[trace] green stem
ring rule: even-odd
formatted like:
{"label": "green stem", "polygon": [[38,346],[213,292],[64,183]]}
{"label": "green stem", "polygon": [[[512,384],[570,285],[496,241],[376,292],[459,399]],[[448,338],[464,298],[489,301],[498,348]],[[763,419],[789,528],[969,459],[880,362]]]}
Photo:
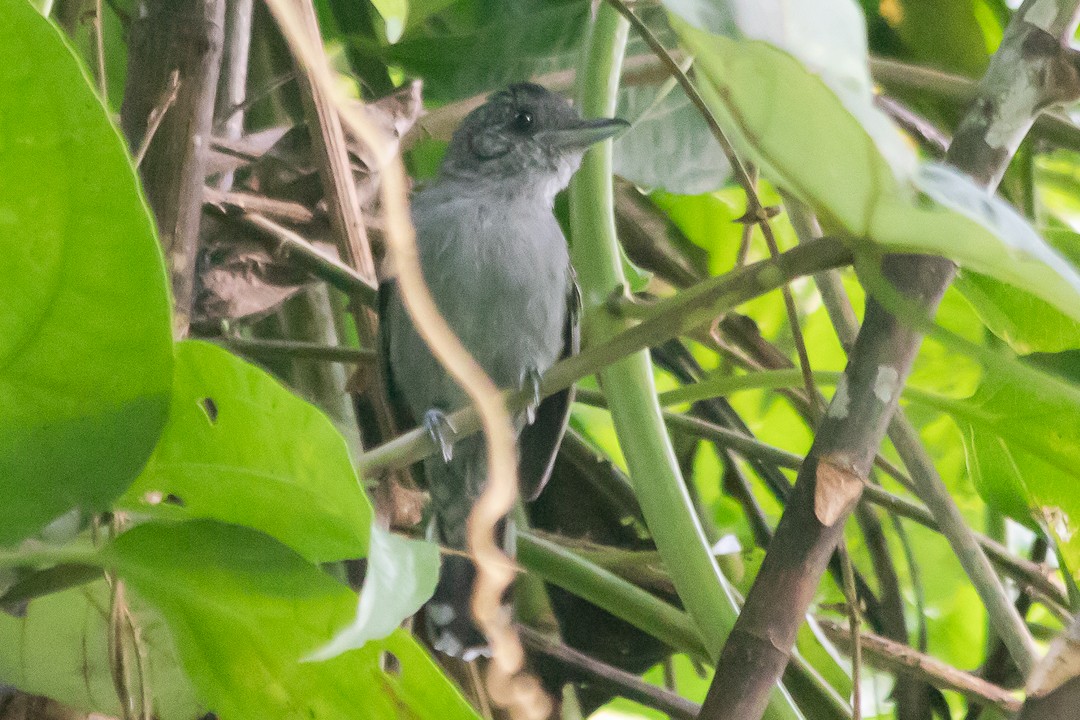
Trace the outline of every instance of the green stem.
{"label": "green stem", "polygon": [[99,553],[100,549],[91,545],[79,543],[54,547],[50,546],[22,549],[0,550],[0,568],[30,568],[50,565],[67,564],[95,565],[100,564]]}
{"label": "green stem", "polygon": [[[670,430],[685,433],[717,444],[725,448],[733,450],[746,457],[760,459],[774,464],[778,467],[797,469],[801,464],[803,457],[760,441],[743,433],[713,424],[697,417],[664,410],[663,414],[664,420]],[[608,407],[602,393],[585,389],[577,389],[575,402],[596,407]],[[666,393],[661,393],[658,398],[662,406],[672,404],[665,401]]]}
{"label": "green stem", "polygon": [[[700,631],[710,656],[716,659],[737,616],[735,599],[711,554],[681,473],[665,426],[656,393],[649,352],[641,350],[599,371],[599,378],[644,516],[678,593]],[[585,312],[584,336],[588,345],[598,344],[627,328],[629,321],[612,315],[607,302],[610,295],[626,285],[615,230],[610,141],[591,149],[570,187],[570,222],[573,240],[572,254],[583,293]],[[580,78],[579,103],[586,117],[609,116],[614,112],[619,74],[628,31],[628,22],[606,3],[598,9]],[[778,718],[802,717],[788,696],[778,687],[765,717]]]}
{"label": "green stem", "polygon": [[570,549],[526,531],[519,532],[516,538],[517,559],[525,567],[549,582],[592,603],[664,642],[678,651],[685,652],[700,661],[711,662],[711,658],[704,646],[696,626],[684,612],[613,573],[585,559]]}
{"label": "green stem", "polygon": [[[804,381],[800,369],[782,369],[752,372],[746,374],[716,377],[662,393],[659,397],[660,404],[664,407],[700,401],[722,396],[729,396],[738,392],[750,390],[772,390],[797,387]],[[903,397],[929,406],[946,413],[964,417],[971,417],[976,415],[967,403],[913,387],[905,387],[902,391]],[[815,384],[834,387],[843,373],[832,371],[814,371],[813,376]]]}

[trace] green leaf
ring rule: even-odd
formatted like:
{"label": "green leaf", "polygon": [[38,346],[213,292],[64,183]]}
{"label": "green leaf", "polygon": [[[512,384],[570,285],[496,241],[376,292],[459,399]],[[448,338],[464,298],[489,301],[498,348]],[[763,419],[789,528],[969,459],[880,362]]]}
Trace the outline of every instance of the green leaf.
{"label": "green leaf", "polygon": [[703,0],[665,0],[665,5],[695,28],[730,38],[763,41],[795,58],[804,68],[821,80],[869,136],[898,177],[907,178],[914,169],[916,159],[914,151],[874,102],[874,86],[869,71],[865,20],[857,5],[850,0],[804,0],[794,3],[781,0],[729,0],[720,4]]}
{"label": "green leaf", "polygon": [[753,159],[776,185],[791,190],[813,207],[828,226],[845,228],[854,236],[864,235],[870,224],[873,207],[878,198],[899,196],[901,185],[867,133],[818,76],[810,72],[791,56],[761,41],[736,41],[705,33],[672,19],[684,45],[695,56],[697,69],[706,81],[699,84],[704,98],[740,152]]}
{"label": "green leaf", "polygon": [[413,615],[433,595],[439,574],[439,549],[435,544],[395,535],[373,524],[370,539],[371,545],[364,582],[354,621],[336,635],[330,643],[313,653],[312,659],[323,660],[334,657],[348,650],[362,647],[369,641],[383,638],[391,634],[405,617]]}
{"label": "green leaf", "polygon": [[628,86],[620,89],[616,116],[631,121],[633,126],[614,140],[614,173],[646,189],[661,189],[674,193],[692,195],[720,189],[732,174],[727,160],[698,110],[691,103],[681,88],[669,83],[663,86]]}
{"label": "green leaf", "polygon": [[[984,30],[977,18],[976,2],[942,3],[935,0],[900,0],[896,5],[898,23],[895,27],[898,34],[910,50],[910,59],[919,63],[977,78],[985,71],[989,56]],[[986,21],[1000,42],[1001,29],[991,15]]]}
{"label": "green leaf", "polygon": [[[1080,324],[1037,297],[984,275],[966,272],[960,274],[956,283],[986,325],[993,333],[1007,342],[1016,351],[1025,354],[1035,352],[1057,352],[1080,348]],[[1061,254],[1076,266],[1080,260],[1080,235],[1067,230],[1047,229],[1042,233]]]}
{"label": "green leaf", "polygon": [[119,502],[120,507],[165,518],[213,518],[254,528],[273,536],[313,562],[324,562],[365,556],[373,509],[359,484],[343,438],[321,411],[292,394],[264,371],[209,343],[193,341],[177,343],[173,403],[167,426],[145,470]]}
{"label": "green leaf", "polygon": [[[980,229],[953,239],[953,244],[960,246],[954,251],[963,256],[965,266],[1026,289],[1051,303],[1058,303],[1080,290],[1080,274],[1072,263],[1042,238],[1020,213],[1005,201],[975,184],[968,176],[948,166],[936,163],[924,163],[915,179],[917,187],[943,206],[976,223]],[[935,237],[930,242],[940,250],[944,249],[943,238]],[[1080,307],[1067,310],[1072,317],[1080,319]]]}
{"label": "green leaf", "polygon": [[501,87],[511,82],[524,80],[534,75],[572,66],[578,58],[578,47],[588,26],[589,4],[580,0],[517,0],[511,3],[458,2],[419,25],[409,28],[399,42],[387,48],[365,48],[382,54],[384,60],[425,81],[425,101],[437,104],[449,102]]}
{"label": "green leaf", "polygon": [[[836,228],[855,245],[867,240],[890,252],[917,252],[951,257],[963,267],[995,277],[1032,293],[1072,318],[1080,321],[1080,273],[1044,242],[1009,205],[993,198],[957,172],[926,164],[909,184],[902,172],[894,176],[895,160],[889,162],[849,109],[819,78],[790,56],[765,43],[732,40],[704,33],[673,18],[682,41],[696,57],[699,70],[707,81],[700,84],[703,97],[740,148],[750,156],[777,185],[788,190],[813,207],[827,228]],[[931,195],[942,204],[930,207],[916,202],[916,190]]]}
{"label": "green leaf", "polygon": [[407,8],[406,0],[371,0],[372,4],[383,19],[385,24],[385,32],[389,43],[395,43],[400,39],[405,27]]}
{"label": "green leaf", "polygon": [[1036,352],[1057,352],[1080,348],[1080,323],[1067,316],[1046,302],[1029,293],[981,274],[972,272],[964,272],[957,278],[956,285],[972,305],[987,328],[1021,354]]}
{"label": "green leaf", "polygon": [[1007,440],[1012,446],[1033,453],[1049,464],[1071,474],[1080,473],[1080,389],[1045,374],[1036,380],[1036,372],[1026,372],[1021,379],[990,377],[986,378],[973,396],[964,400],[950,400],[921,393],[913,399],[934,405],[960,419]]}
{"label": "green leaf", "polygon": [[[106,552],[122,578],[161,612],[169,625],[185,669],[208,707],[224,720],[246,720],[250,718],[304,718],[308,720],[351,718],[378,720],[395,717],[441,719],[476,718],[474,712],[413,639],[402,631],[321,663],[301,660],[326,642],[353,614],[356,595],[279,542],[254,530],[201,519],[174,525],[146,524],[121,535]],[[380,668],[382,653],[393,654],[399,669],[395,672]]]}
{"label": "green leaf", "polygon": [[[22,691],[51,698],[86,712],[118,717],[123,715],[113,679],[108,646],[111,589],[103,579],[91,584],[35,599],[21,618],[0,612],[0,679]],[[155,716],[161,720],[189,720],[203,715],[207,709],[196,698],[194,689],[180,667],[171,637],[160,616],[135,598],[129,598],[127,603],[146,655],[144,687],[151,693]]]}
{"label": "green leaf", "polygon": [[971,423],[964,423],[963,429],[968,468],[976,489],[989,505],[1001,513],[1033,529],[1037,528],[1028,500],[1029,493],[1024,478],[1035,471],[1060,473],[1060,471],[1038,460],[1028,453],[1017,450],[1001,437]]}
{"label": "green leaf", "polygon": [[[1041,526],[1058,535],[1068,566],[1080,569],[1080,494],[1076,491],[1080,478],[1080,390],[1054,378],[1045,375],[1043,381],[1022,382],[999,378],[987,378],[971,398],[957,401],[939,399],[937,406],[954,416],[963,431],[969,469],[978,490],[988,504],[1014,519],[1031,527]],[[919,398],[934,404],[933,398]]]}
{"label": "green leaf", "polygon": [[0,0],[0,165],[0,234],[4,239],[0,277],[0,546],[19,540],[70,508],[101,510],[127,487],[147,460],[165,420],[171,377],[171,335],[166,275],[150,217],[122,141],[71,52],[56,29],[24,0]]}

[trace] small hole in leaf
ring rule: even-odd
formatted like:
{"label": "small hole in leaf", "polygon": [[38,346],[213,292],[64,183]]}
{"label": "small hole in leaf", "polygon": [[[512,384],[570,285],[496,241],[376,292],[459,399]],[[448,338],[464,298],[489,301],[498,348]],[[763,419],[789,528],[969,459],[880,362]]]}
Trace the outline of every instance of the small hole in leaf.
{"label": "small hole in leaf", "polygon": [[384,651],[381,655],[380,663],[385,672],[392,675],[401,675],[401,664],[398,658],[391,652]]}
{"label": "small hole in leaf", "polygon": [[216,404],[212,398],[206,397],[200,402],[201,406],[211,423],[217,422],[218,410]]}

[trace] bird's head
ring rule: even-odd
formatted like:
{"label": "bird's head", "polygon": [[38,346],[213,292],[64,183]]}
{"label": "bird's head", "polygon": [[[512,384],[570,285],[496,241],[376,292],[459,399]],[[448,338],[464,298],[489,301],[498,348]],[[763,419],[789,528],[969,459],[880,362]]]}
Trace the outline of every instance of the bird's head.
{"label": "bird's head", "polygon": [[486,184],[494,183],[508,193],[537,191],[551,200],[558,191],[565,188],[589,146],[614,135],[629,125],[626,121],[612,118],[585,120],[574,106],[563,97],[533,83],[518,83],[492,95],[487,102],[469,114],[452,138],[442,170],[443,175],[456,179]]}

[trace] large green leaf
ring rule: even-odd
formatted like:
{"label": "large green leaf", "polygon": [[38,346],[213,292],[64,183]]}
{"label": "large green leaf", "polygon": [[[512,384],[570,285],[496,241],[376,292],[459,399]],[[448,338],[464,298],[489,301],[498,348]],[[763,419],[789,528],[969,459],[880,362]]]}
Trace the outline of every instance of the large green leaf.
{"label": "large green leaf", "polygon": [[874,205],[880,197],[898,196],[901,187],[890,167],[859,123],[844,107],[822,80],[787,54],[766,43],[757,41],[738,41],[706,33],[674,20],[683,43],[696,56],[696,67],[706,81],[700,84],[705,100],[743,154],[754,159],[774,184],[794,192],[811,205],[828,225],[865,233],[869,227]]}
{"label": "large green leaf", "polygon": [[391,634],[404,618],[413,615],[433,595],[439,574],[439,551],[436,545],[393,534],[373,524],[370,539],[370,550],[363,587],[353,622],[337,634],[329,644],[316,651],[311,657],[318,659],[328,659],[349,650],[362,647],[370,641],[384,638]]}
{"label": "large green leaf", "polygon": [[696,29],[731,38],[764,41],[790,55],[825,85],[848,113],[856,119],[898,176],[907,177],[915,168],[915,153],[875,103],[867,56],[867,36],[864,17],[853,0],[803,0],[796,2],[781,0],[728,0],[719,3],[708,0],[665,0],[665,5]]}
{"label": "large green leaf", "polygon": [[[986,276],[975,273],[961,273],[956,283],[988,328],[1020,353],[1043,352],[1057,352],[1080,348],[1080,322],[1072,319],[1046,302],[1024,291]],[[1080,235],[1067,230],[1047,229],[1042,233],[1074,266],[1080,264]]]}
{"label": "large green leaf", "polygon": [[[976,77],[985,70],[989,57],[986,34],[993,34],[999,42],[1002,30],[991,13],[977,13],[978,2],[943,3],[936,0],[900,0],[894,4],[893,21],[898,34],[907,46],[911,60],[938,68]],[[983,15],[983,22],[979,23],[979,14]]]}
{"label": "large green leaf", "polygon": [[122,141],[71,52],[55,28],[23,0],[0,0],[0,215],[4,251],[0,256],[0,545],[19,540],[69,508],[101,509],[124,490],[146,462],[162,427],[168,405],[172,355],[166,275],[150,218]]}
{"label": "large green leaf", "polygon": [[986,380],[969,400],[945,402],[942,407],[950,412],[963,428],[970,472],[980,493],[991,506],[1024,524],[1043,527],[1056,536],[1067,563],[1074,572],[1080,567],[1080,454],[1080,392],[1060,381],[1050,380],[1045,384],[1012,382],[998,378]]}
{"label": "large green leaf", "polygon": [[[353,615],[356,595],[271,537],[250,529],[204,520],[171,525],[146,524],[122,534],[106,553],[121,576],[142,596],[160,610],[169,625],[185,669],[207,705],[223,720],[258,718],[332,719],[409,717],[448,720],[477,718],[462,697],[411,637],[402,630],[322,663],[302,660],[324,643]],[[395,656],[398,668],[383,670],[379,663],[384,652]]]}
{"label": "large green leaf", "polygon": [[292,394],[264,371],[209,343],[187,341],[177,344],[173,402],[168,424],[147,467],[119,502],[120,507],[165,518],[211,518],[255,528],[277,538],[311,561],[319,562],[364,557],[373,510],[359,484],[343,438],[321,411]]}
{"label": "large green leaf", "polygon": [[[789,55],[763,42],[736,41],[707,33],[673,18],[685,46],[694,54],[705,82],[700,83],[707,103],[743,151],[762,167],[768,177],[812,206],[827,227],[857,242],[869,241],[889,251],[929,253],[953,258],[962,266],[1020,287],[1072,318],[1080,321],[1080,274],[1031,229],[1019,214],[1005,203],[988,196],[965,177],[938,166],[924,166],[910,182],[903,172],[893,174],[899,164],[883,155],[875,141],[822,79]],[[931,196],[941,204],[930,205],[916,200],[919,191]]]}
{"label": "large green leaf", "polygon": [[271,535],[314,563],[367,556],[368,571],[355,618],[326,653],[337,653],[387,635],[431,596],[438,576],[439,551],[433,543],[391,535],[372,526],[372,508],[358,481],[343,438],[320,410],[295,396],[260,369],[211,344],[187,340],[177,345],[172,412],[159,444],[141,476],[119,501],[119,507],[163,519],[211,518],[250,527]]}
{"label": "large green leaf", "polygon": [[[123,714],[114,683],[108,647],[110,627],[110,586],[103,580],[33,600],[21,618],[0,612],[0,680],[26,692],[51,698],[81,710],[120,718]],[[161,617],[134,598],[128,598],[128,606],[139,634],[146,672],[142,687],[150,694],[155,717],[165,720],[190,720],[205,713],[179,663],[171,637]]]}
{"label": "large green leaf", "polygon": [[387,62],[402,67],[406,72],[424,79],[426,101],[436,103],[444,103],[499,88],[511,82],[525,80],[534,75],[571,66],[578,58],[578,48],[588,25],[589,4],[583,0],[517,0],[511,3],[474,1],[459,2],[429,18],[422,24],[409,28],[397,43],[387,48],[360,48],[366,51],[380,53]]}
{"label": "large green leaf", "polygon": [[633,86],[621,88],[616,115],[633,123],[631,127],[615,139],[613,149],[614,173],[641,187],[691,195],[720,189],[730,177],[730,168],[719,145],[712,136],[701,114],[691,103],[682,89],[670,83],[662,86]]}

